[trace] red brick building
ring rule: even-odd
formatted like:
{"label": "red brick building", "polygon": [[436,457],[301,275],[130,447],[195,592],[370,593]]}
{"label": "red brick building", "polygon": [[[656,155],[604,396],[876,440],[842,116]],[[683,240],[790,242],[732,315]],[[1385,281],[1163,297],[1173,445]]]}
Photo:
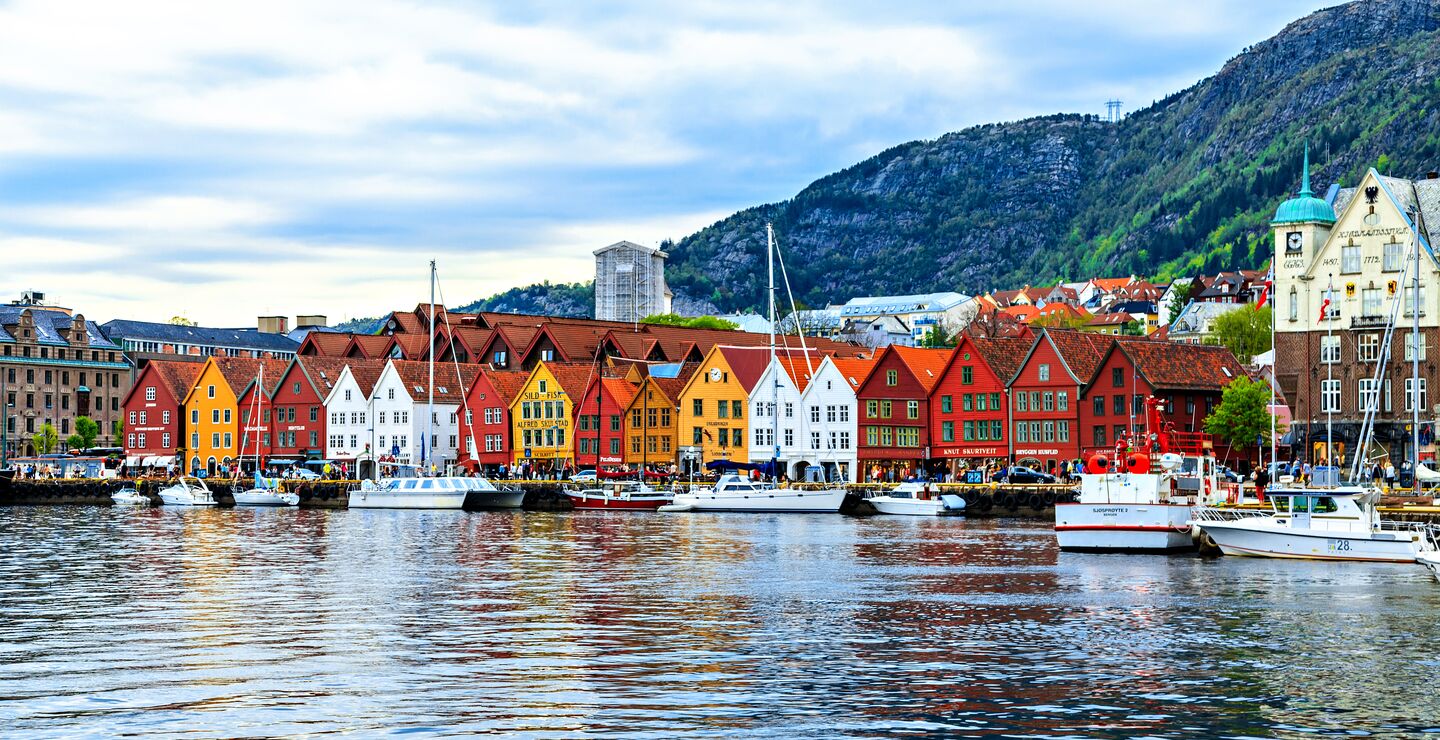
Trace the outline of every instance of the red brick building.
{"label": "red brick building", "polygon": [[962,468],[978,468],[992,462],[1004,464],[1009,454],[1009,396],[1006,386],[1017,370],[1034,341],[1020,338],[979,338],[962,335],[929,398],[931,453],[937,471],[955,474]]}
{"label": "red brick building", "polygon": [[930,449],[930,396],[944,371],[952,349],[928,349],[891,345],[884,348],[876,358],[873,368],[857,392],[859,445],[858,462],[862,480],[887,479],[900,480],[916,474],[923,468]]}
{"label": "red brick building", "polygon": [[529,372],[483,369],[468,390],[465,403],[467,414],[460,427],[461,442],[458,457],[459,463],[469,469],[492,475],[497,473],[502,465],[507,466],[512,462],[510,405],[525,385]]}
{"label": "red brick building", "polygon": [[181,404],[203,368],[203,362],[152,360],[143,367],[121,405],[125,423],[125,446],[128,465],[135,468],[164,468],[174,460],[185,439],[185,420]]}
{"label": "red brick building", "polygon": [[1010,409],[1013,458],[1012,462],[1045,470],[1058,469],[1062,461],[1073,461],[1081,456],[1082,441],[1080,431],[1080,405],[1085,384],[1090,381],[1113,337],[1070,330],[1045,329],[1040,331],[1009,385],[1013,405]]}
{"label": "red brick building", "polygon": [[1122,435],[1141,435],[1145,433],[1144,399],[1152,395],[1166,402],[1161,411],[1163,420],[1172,425],[1177,443],[1186,451],[1198,452],[1211,447],[1222,460],[1231,454],[1224,442],[1204,433],[1203,422],[1220,402],[1224,387],[1246,373],[1229,349],[1223,347],[1131,339],[1121,339],[1111,345],[1086,384],[1084,401],[1081,407],[1080,431],[1085,451],[1112,448]]}

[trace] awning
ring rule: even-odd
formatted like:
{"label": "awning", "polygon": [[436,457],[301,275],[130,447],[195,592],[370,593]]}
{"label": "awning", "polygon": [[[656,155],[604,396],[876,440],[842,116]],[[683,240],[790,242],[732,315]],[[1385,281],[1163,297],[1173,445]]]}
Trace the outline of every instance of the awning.
{"label": "awning", "polygon": [[127,456],[125,465],[132,467],[140,466],[142,463],[142,458],[139,456]]}
{"label": "awning", "polygon": [[165,467],[174,459],[169,456],[148,456],[143,459],[142,465],[145,467]]}

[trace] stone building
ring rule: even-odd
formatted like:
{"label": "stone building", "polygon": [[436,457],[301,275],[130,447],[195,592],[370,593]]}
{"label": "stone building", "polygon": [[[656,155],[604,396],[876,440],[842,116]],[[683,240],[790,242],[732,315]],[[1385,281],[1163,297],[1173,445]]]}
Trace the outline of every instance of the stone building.
{"label": "stone building", "polygon": [[[1300,195],[1281,204],[1272,223],[1275,253],[1276,373],[1280,389],[1291,402],[1295,422],[1284,440],[1302,460],[1332,459],[1350,464],[1366,408],[1373,399],[1377,409],[1372,459],[1384,449],[1397,466],[1410,457],[1412,409],[1417,409],[1421,426],[1421,459],[1432,458],[1436,405],[1427,390],[1437,382],[1436,361],[1437,326],[1440,264],[1432,248],[1429,224],[1440,223],[1440,179],[1434,173],[1419,181],[1391,178],[1370,169],[1355,188],[1331,187],[1325,198],[1316,197],[1310,188],[1307,156]],[[1419,250],[1419,292],[1413,291],[1416,246]],[[1412,383],[1411,357],[1419,358],[1419,378]],[[1331,421],[1334,437],[1333,450],[1327,446],[1326,421]],[[1385,339],[1389,325],[1395,326],[1387,347]],[[1413,332],[1417,309],[1420,331]]]}
{"label": "stone building", "polygon": [[626,241],[621,241],[595,251],[596,265],[595,285],[596,297],[596,319],[634,323],[649,315],[671,312],[671,295],[664,277],[665,252]]}
{"label": "stone building", "polygon": [[54,426],[58,435],[57,452],[65,449],[65,439],[76,431],[75,420],[84,415],[99,423],[96,446],[119,446],[112,426],[121,416],[121,400],[130,389],[131,375],[119,346],[108,341],[96,324],[67,308],[45,305],[43,293],[27,293],[19,300],[0,307],[0,429],[4,429],[4,456],[37,454],[31,438],[47,421]]}

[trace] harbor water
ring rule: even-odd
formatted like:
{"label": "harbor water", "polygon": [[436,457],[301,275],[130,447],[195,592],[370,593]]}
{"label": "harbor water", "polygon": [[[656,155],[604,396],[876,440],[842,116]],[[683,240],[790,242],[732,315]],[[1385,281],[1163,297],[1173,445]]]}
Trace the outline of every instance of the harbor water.
{"label": "harbor water", "polygon": [[114,509],[89,507],[0,508],[0,735],[27,738],[89,736],[279,737],[488,734],[521,737],[1048,737],[1052,738],[1410,736],[1440,732],[1440,588],[1420,566],[1060,553],[1045,522],[819,515],[711,515],[488,513],[391,511]]}

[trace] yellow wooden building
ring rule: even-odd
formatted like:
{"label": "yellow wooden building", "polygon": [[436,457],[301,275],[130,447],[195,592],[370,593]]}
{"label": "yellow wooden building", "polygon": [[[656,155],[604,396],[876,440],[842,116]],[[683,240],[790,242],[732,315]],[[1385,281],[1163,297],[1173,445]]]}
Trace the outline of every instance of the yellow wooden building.
{"label": "yellow wooden building", "polygon": [[674,377],[660,377],[650,375],[642,379],[634,398],[625,412],[625,463],[629,465],[666,466],[676,463],[681,445],[690,443],[681,439],[679,421],[679,399],[687,381],[698,366],[694,363],[688,363],[675,369],[679,371]]}
{"label": "yellow wooden building", "polygon": [[573,463],[574,419],[574,405],[583,393],[592,374],[597,371],[587,364],[546,363],[541,361],[530,373],[524,385],[515,396],[509,407],[512,426],[511,441],[514,464],[528,462],[538,471],[556,471]]}
{"label": "yellow wooden building", "polygon": [[716,345],[707,354],[680,393],[679,404],[678,432],[681,453],[699,457],[701,465],[721,458],[737,462],[748,462],[748,409],[751,392],[768,364],[770,351],[766,348],[728,347]]}

